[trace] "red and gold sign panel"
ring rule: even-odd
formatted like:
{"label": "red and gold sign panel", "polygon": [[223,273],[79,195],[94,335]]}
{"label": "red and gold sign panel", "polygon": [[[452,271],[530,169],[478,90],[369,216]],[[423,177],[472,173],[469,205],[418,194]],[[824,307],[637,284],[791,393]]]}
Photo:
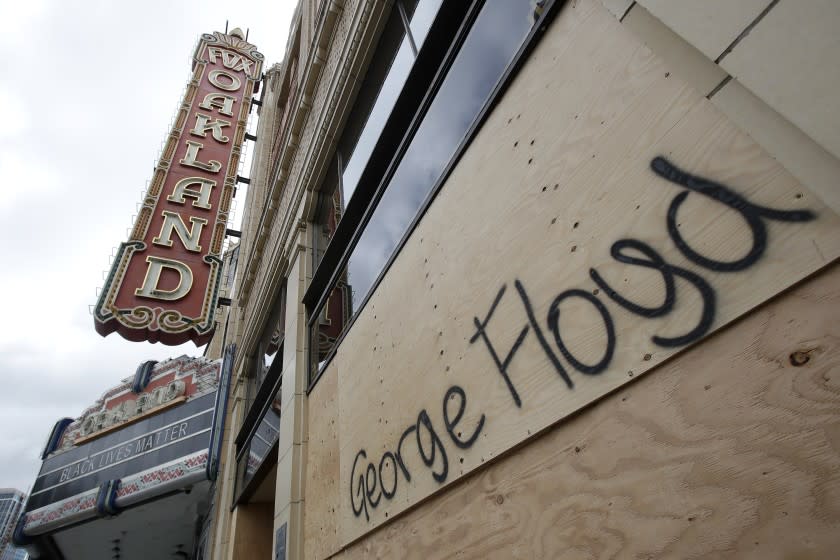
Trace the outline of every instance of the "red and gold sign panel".
{"label": "red and gold sign panel", "polygon": [[115,331],[128,340],[158,342],[173,345],[193,340],[198,346],[208,342],[213,332],[222,268],[221,252],[252,96],[261,72],[263,56],[240,36],[236,30],[229,35],[219,33],[202,35],[194,57],[192,77],[129,240],[121,245],[94,312],[96,329],[103,337]]}

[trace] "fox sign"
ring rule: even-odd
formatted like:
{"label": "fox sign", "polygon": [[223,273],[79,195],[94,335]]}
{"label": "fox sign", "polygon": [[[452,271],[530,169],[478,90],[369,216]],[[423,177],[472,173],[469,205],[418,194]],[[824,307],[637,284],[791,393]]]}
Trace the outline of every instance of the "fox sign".
{"label": "fox sign", "polygon": [[128,340],[158,342],[172,346],[191,340],[200,346],[208,342],[213,333],[222,272],[222,246],[253,94],[261,74],[263,57],[236,29],[229,34],[202,34],[195,52],[191,79],[147,191],[129,239],[121,244],[94,310],[95,328],[103,337],[115,331]]}

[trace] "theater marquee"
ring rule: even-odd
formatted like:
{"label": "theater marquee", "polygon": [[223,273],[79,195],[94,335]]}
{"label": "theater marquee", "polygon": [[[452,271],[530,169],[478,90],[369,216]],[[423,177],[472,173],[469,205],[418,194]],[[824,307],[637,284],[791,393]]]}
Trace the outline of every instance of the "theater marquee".
{"label": "theater marquee", "polygon": [[213,332],[222,271],[221,253],[252,96],[261,73],[263,56],[235,30],[228,35],[220,33],[202,35],[194,56],[193,74],[128,241],[121,244],[94,311],[96,331],[105,336],[115,331],[128,340],[160,342],[174,346],[192,339],[198,346],[208,342]]}

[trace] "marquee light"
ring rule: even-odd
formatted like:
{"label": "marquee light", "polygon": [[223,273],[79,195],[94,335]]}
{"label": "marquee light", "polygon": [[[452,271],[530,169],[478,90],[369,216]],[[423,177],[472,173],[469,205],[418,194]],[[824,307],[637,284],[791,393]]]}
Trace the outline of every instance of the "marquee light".
{"label": "marquee light", "polygon": [[103,337],[115,331],[127,340],[159,342],[173,346],[191,340],[200,345],[207,343],[213,332],[222,271],[221,253],[252,96],[261,73],[263,57],[237,30],[227,33],[202,34],[193,59],[193,74],[128,240],[120,246],[94,310],[95,328]]}

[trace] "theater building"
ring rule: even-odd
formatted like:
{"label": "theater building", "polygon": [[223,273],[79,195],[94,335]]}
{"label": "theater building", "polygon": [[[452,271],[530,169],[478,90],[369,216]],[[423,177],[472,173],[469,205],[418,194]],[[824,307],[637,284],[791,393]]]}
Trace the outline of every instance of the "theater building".
{"label": "theater building", "polygon": [[840,238],[840,152],[836,26],[840,12],[833,2],[758,1],[717,3],[603,0],[480,2],[326,0],[299,4],[284,61],[265,72],[259,104],[259,123],[226,340],[236,345],[229,429],[211,543],[213,558],[446,557],[726,556],[831,558],[838,543],[840,460],[834,434],[840,398],[837,334]]}
{"label": "theater building", "polygon": [[266,70],[259,98],[259,122],[226,340],[236,345],[230,413],[212,539],[212,558],[323,558],[833,557],[840,542],[840,459],[836,433],[840,396],[838,340],[840,225],[840,129],[838,4],[826,1],[760,0],[721,2],[600,0],[481,2],[326,0],[299,3],[284,60]]}
{"label": "theater building", "polygon": [[32,558],[56,560],[122,560],[206,558],[207,541],[213,513],[214,490],[224,419],[229,372],[221,369],[221,361],[183,356],[162,362],[146,361],[77,417],[58,420],[44,449],[42,466],[14,530],[14,543],[26,549]]}
{"label": "theater building", "polygon": [[[236,140],[242,141],[246,110],[259,115],[240,241],[223,271],[221,241],[235,172],[200,157],[223,152],[231,163],[240,154],[208,116],[194,125],[208,143],[196,147],[176,133],[161,175],[175,159],[199,171],[165,200],[154,191],[96,309],[97,330],[136,339],[209,342],[205,357],[143,367],[79,418],[56,426],[15,538],[39,558],[559,558],[628,557],[833,558],[840,543],[840,332],[840,189],[839,4],[828,0],[691,1],[687,0],[393,0],[322,0],[298,3],[283,61],[256,75],[262,60],[242,36],[214,34],[200,40],[240,48],[238,57],[196,62],[231,76],[213,85],[224,90],[238,82]],[[190,303],[176,316],[143,306],[154,298]],[[215,309],[223,276],[234,280],[222,310]],[[206,110],[232,113],[222,92]],[[118,291],[125,277],[143,284],[129,295]],[[151,475],[179,464],[177,477]]]}

